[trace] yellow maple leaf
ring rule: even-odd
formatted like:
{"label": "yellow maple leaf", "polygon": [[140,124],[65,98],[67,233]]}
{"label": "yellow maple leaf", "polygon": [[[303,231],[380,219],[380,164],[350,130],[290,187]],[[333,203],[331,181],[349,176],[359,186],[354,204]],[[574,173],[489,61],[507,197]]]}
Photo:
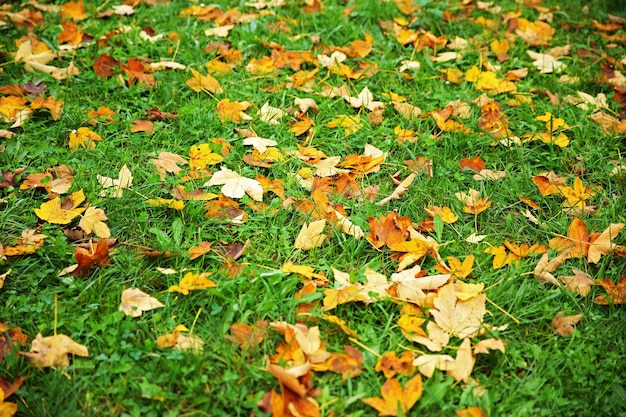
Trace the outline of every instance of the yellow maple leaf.
{"label": "yellow maple leaf", "polygon": [[334,128],[340,127],[344,128],[345,136],[347,136],[358,131],[362,127],[361,120],[357,116],[349,115],[339,115],[339,116],[327,123],[326,124],[327,127]]}
{"label": "yellow maple leaf", "polygon": [[450,267],[450,273],[458,278],[464,278],[468,276],[472,272],[474,260],[474,255],[469,255],[461,262],[458,258],[452,257],[447,257],[448,262]]}
{"label": "yellow maple leaf", "polygon": [[563,204],[567,207],[577,207],[584,208],[586,205],[586,201],[591,199],[595,194],[595,192],[592,187],[585,187],[582,181],[579,177],[575,178],[573,187],[567,186],[563,187],[559,190],[566,200]]}
{"label": "yellow maple leaf", "polygon": [[296,249],[309,250],[316,247],[321,247],[327,236],[323,232],[326,225],[326,219],[323,219],[312,222],[309,224],[304,224],[296,239],[294,246]]}
{"label": "yellow maple leaf", "polygon": [[62,203],[59,197],[42,204],[39,208],[35,208],[34,211],[39,218],[50,223],[57,224],[67,224],[87,209],[84,207],[78,207],[86,198],[82,189],[67,197]]}
{"label": "yellow maple leaf", "polygon": [[94,148],[95,146],[94,141],[102,141],[102,137],[88,128],[82,127],[77,130],[72,131],[69,137],[69,148],[71,152],[75,152],[79,147],[88,148]]}
{"label": "yellow maple leaf", "polygon": [[219,81],[210,75],[203,75],[194,69],[190,69],[193,75],[193,77],[187,80],[186,84],[195,91],[198,92],[203,91],[211,93],[220,94],[224,92],[224,91],[219,82]]}
{"label": "yellow maple leaf", "polygon": [[178,285],[174,285],[169,288],[167,292],[178,292],[184,295],[188,295],[190,291],[216,287],[215,283],[207,278],[211,273],[197,273],[187,272]]}
{"label": "yellow maple leaf", "polygon": [[209,144],[205,143],[196,145],[191,145],[189,152],[190,161],[189,159],[189,166],[193,169],[200,169],[204,168],[208,165],[214,165],[220,163],[225,159],[220,155],[211,151]]}
{"label": "yellow maple leaf", "polygon": [[91,206],[92,207],[88,207],[84,214],[79,223],[79,227],[83,229],[85,233],[89,234],[93,232],[97,237],[102,238],[109,238],[111,234],[109,228],[103,221],[109,220],[102,209]]}
{"label": "yellow maple leaf", "polygon": [[485,294],[481,293],[467,300],[462,300],[458,298],[455,292],[455,285],[451,283],[444,286],[438,290],[437,297],[434,302],[434,308],[430,312],[441,329],[454,336],[461,338],[471,337],[479,331],[482,325],[483,317],[486,312],[485,304],[486,300]]}
{"label": "yellow maple leaf", "polygon": [[223,124],[227,121],[231,121],[235,123],[240,123],[248,120],[252,120],[252,117],[245,113],[244,113],[250,106],[251,108],[251,103],[247,102],[233,102],[226,98],[219,101],[216,108],[217,113],[220,120]]}
{"label": "yellow maple leaf", "polygon": [[441,219],[444,223],[451,224],[458,220],[458,216],[455,215],[449,207],[445,206],[441,207],[433,206],[429,206],[424,210],[434,219],[435,215],[439,215]]}

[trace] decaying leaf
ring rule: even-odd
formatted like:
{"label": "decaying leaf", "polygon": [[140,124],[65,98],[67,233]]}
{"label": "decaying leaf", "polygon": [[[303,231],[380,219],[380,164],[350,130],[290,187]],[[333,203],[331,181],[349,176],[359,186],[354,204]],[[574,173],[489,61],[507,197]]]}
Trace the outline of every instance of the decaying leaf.
{"label": "decaying leaf", "polygon": [[113,198],[118,198],[122,197],[124,188],[125,189],[131,188],[133,179],[133,175],[125,163],[120,170],[118,178],[113,178],[97,175],[97,179],[104,189],[100,195],[103,196],[107,196]]}
{"label": "decaying leaf", "polygon": [[138,317],[142,315],[144,311],[149,311],[153,309],[159,308],[164,306],[161,302],[142,291],[134,288],[130,288],[122,291],[121,302],[119,310],[132,317]]}
{"label": "decaying leaf", "polygon": [[327,236],[323,232],[326,226],[326,218],[309,223],[308,225],[305,223],[302,228],[296,239],[294,247],[297,249],[308,250],[317,247],[321,247]]}
{"label": "decaying leaf", "polygon": [[204,345],[204,341],[196,335],[190,333],[186,334],[182,333],[190,330],[185,326],[181,324],[176,326],[172,333],[163,335],[157,338],[156,343],[158,347],[165,348],[172,348],[180,350],[191,351],[195,353],[199,353],[203,351]]}
{"label": "decaying leaf", "polygon": [[69,354],[84,357],[90,356],[88,350],[85,346],[75,342],[69,336],[62,334],[46,337],[38,334],[32,342],[30,351],[21,354],[30,360],[36,367],[56,367],[54,366],[64,367],[69,366]]}
{"label": "decaying leaf", "polygon": [[598,280],[598,284],[599,284],[607,291],[607,295],[602,295],[598,296],[593,300],[597,304],[605,305],[614,304],[626,304],[626,275],[623,275],[619,283],[616,284],[611,280],[606,279]]}
{"label": "decaying leaf", "polygon": [[574,326],[582,319],[583,315],[582,313],[574,315],[566,316],[565,315],[564,311],[559,311],[556,315],[552,321],[552,326],[554,329],[554,333],[558,334],[562,336],[571,336],[574,332]]}

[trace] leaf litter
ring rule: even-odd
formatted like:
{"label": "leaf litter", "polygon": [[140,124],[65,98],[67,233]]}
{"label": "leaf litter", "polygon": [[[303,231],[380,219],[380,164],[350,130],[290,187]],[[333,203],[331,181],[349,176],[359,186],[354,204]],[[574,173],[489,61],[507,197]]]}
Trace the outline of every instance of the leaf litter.
{"label": "leaf litter", "polygon": [[[413,348],[381,353],[374,370],[385,374],[379,397],[360,398],[381,415],[404,415],[421,399],[423,379],[441,370],[458,383],[476,384],[471,375],[478,356],[506,350],[506,327],[486,323],[488,297],[474,265],[492,254],[492,268],[524,268],[529,261],[540,256],[532,273],[539,282],[563,287],[583,299],[598,285],[607,292],[594,298],[597,305],[626,303],[625,280],[593,278],[601,271],[595,266],[626,256],[621,233],[625,223],[601,222],[603,189],[587,176],[582,155],[568,173],[536,172],[529,180],[536,185],[533,200],[520,195],[518,200],[529,207],[522,215],[538,227],[546,208],[558,203],[552,214],[568,219],[569,230],[553,230],[554,238],[540,242],[522,242],[480,233],[478,219],[497,209],[499,196],[484,182],[505,180],[516,172],[498,170],[496,161],[485,162],[480,156],[458,155],[460,170],[470,170],[473,182],[447,192],[454,198],[421,207],[426,217],[399,215],[397,209],[412,199],[440,167],[428,157],[411,155],[411,161],[394,161],[394,146],[474,135],[504,149],[547,149],[556,153],[570,149],[577,140],[575,130],[559,112],[559,97],[549,91],[526,90],[520,81],[528,76],[558,76],[561,83],[575,82],[569,63],[575,53],[570,45],[553,45],[557,31],[550,9],[532,6],[546,15],[533,22],[512,11],[503,16],[498,6],[480,2],[475,7],[492,17],[471,20],[493,31],[502,39],[454,38],[417,28],[405,19],[421,9],[410,2],[394,1],[396,18],[378,22],[384,36],[407,49],[422,53],[400,63],[396,73],[411,82],[429,65],[439,70],[439,80],[453,87],[463,84],[475,93],[475,100],[437,105],[378,88],[378,79],[383,77],[374,57],[381,42],[367,32],[346,45],[319,43],[310,51],[292,51],[272,40],[262,42],[269,55],[252,58],[229,42],[211,41],[206,50],[218,52],[202,72],[169,59],[153,62],[145,57],[114,58],[108,42],[120,35],[132,36],[132,28],[121,25],[95,42],[85,19],[130,19],[138,10],[127,4],[93,12],[80,0],[57,7],[32,2],[17,12],[12,5],[0,11],[1,26],[29,27],[29,35],[17,41],[9,53],[23,72],[46,75],[70,85],[92,71],[98,80],[115,82],[127,89],[162,89],[160,71],[184,71],[184,87],[206,97],[220,122],[244,137],[236,144],[222,137],[191,145],[185,158],[182,148],[153,149],[132,165],[123,164],[116,178],[104,176],[112,167],[102,163],[97,172],[79,172],[79,176],[93,176],[100,188],[72,191],[76,167],[61,165],[21,177],[23,167],[3,172],[3,189],[45,191],[49,201],[32,200],[32,211],[39,220],[20,232],[23,237],[0,241],[0,259],[48,253],[47,236],[39,232],[43,221],[87,243],[75,247],[76,264],[62,271],[88,279],[110,266],[118,225],[110,223],[108,198],[130,199],[128,189],[140,194],[145,176],[141,164],[154,168],[167,199],[156,193],[143,199],[150,205],[173,208],[182,219],[195,201],[203,201],[207,222],[225,222],[232,228],[282,210],[303,214],[290,236],[299,262],[307,262],[342,239],[356,242],[362,237],[372,254],[381,253],[397,271],[389,275],[368,267],[345,272],[330,266],[331,280],[311,266],[280,259],[278,273],[298,276],[303,285],[295,297],[302,297],[294,323],[282,321],[231,324],[226,339],[246,351],[268,342],[273,331],[284,337],[263,367],[281,387],[264,393],[257,408],[274,415],[320,415],[315,374],[326,372],[340,373],[342,383],[360,377],[364,370],[364,351],[373,352],[360,341],[358,314],[342,319],[340,305],[378,303],[397,304],[397,328]],[[50,123],[64,123],[64,107],[75,105],[48,94],[44,84],[0,85],[0,122],[7,124],[3,139],[29,131],[34,113],[49,115]],[[611,104],[604,93],[578,91],[565,99],[579,110],[593,112],[588,118],[608,135],[626,133],[623,63],[605,56],[597,82],[615,94]],[[279,11],[285,1],[246,3],[247,12],[201,4],[184,7],[177,18],[215,23],[203,35],[227,39],[243,25]],[[70,155],[96,160],[113,139],[102,126],[114,126],[125,116],[103,105],[85,115],[85,126],[72,126],[65,138]],[[35,336],[29,352],[21,352],[37,367],[67,367],[70,355],[88,357],[88,348],[57,332],[51,337]],[[239,277],[246,266],[237,261],[252,243],[178,242],[197,264],[217,255],[227,277]],[[230,88],[229,74],[242,70],[264,83],[285,74],[290,82],[265,88],[270,92],[290,88],[297,91],[293,104],[271,100],[244,99]],[[394,133],[383,140],[365,144],[362,153],[334,154],[317,139],[318,132],[331,132],[346,142],[379,125]],[[201,353],[207,342],[181,324],[156,339],[156,346]],[[134,318],[165,305],[156,298],[134,287],[122,291],[119,310]],[[212,272],[189,272],[165,291],[191,297],[190,292],[220,287],[219,275]],[[155,134],[179,114],[153,110],[130,119],[127,134]],[[555,110],[532,118],[537,127],[524,132],[509,111],[539,102],[538,92],[548,97]],[[466,241],[481,248],[473,253],[450,253],[440,234],[463,224],[473,226]],[[63,19],[56,52],[31,30],[56,13]],[[571,337],[583,314],[567,315],[561,311],[552,318],[554,333]],[[317,315],[349,336],[350,344],[327,350],[331,336],[326,325],[317,326],[307,314]],[[87,45],[104,51],[94,58],[93,68],[79,68],[68,58]],[[460,62],[473,43],[482,41],[483,65],[463,66]],[[287,130],[299,142],[296,149],[274,135],[263,139],[253,129]],[[177,32],[159,34],[147,27],[138,35],[142,42],[181,39]],[[591,25],[603,37],[623,27],[624,21]],[[445,20],[466,20],[474,6],[464,1],[457,16],[445,11]],[[277,178],[287,156],[300,162],[297,172]],[[377,201],[378,217],[361,218],[364,203]],[[303,13],[324,14],[322,2],[307,1]],[[240,145],[253,148],[239,162],[230,151]],[[175,252],[146,249],[141,254],[169,259]],[[388,177],[374,175],[396,162],[403,168]],[[619,179],[621,159],[611,161],[612,175]],[[475,407],[457,411],[457,415],[484,415]],[[326,110],[336,97],[345,107],[336,112]],[[279,20],[275,27],[289,34],[291,22]],[[0,278],[12,284],[14,271],[9,268]],[[510,66],[514,47],[525,52]],[[556,273],[566,264],[574,275]],[[205,191],[220,185],[219,195]],[[1,390],[0,407],[9,392]],[[161,244],[173,240],[163,232]],[[424,353],[417,346],[442,353]],[[302,188],[294,193],[293,180]],[[340,87],[325,82],[331,77]],[[144,7],[161,7],[147,1]],[[7,416],[17,412],[8,406]]]}

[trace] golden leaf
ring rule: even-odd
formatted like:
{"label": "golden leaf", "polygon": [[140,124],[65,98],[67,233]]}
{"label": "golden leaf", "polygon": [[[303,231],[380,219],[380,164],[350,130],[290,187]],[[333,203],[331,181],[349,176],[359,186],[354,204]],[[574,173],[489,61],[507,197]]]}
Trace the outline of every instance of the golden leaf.
{"label": "golden leaf", "polygon": [[57,224],[67,224],[87,209],[83,207],[77,207],[85,200],[84,191],[80,190],[69,195],[61,204],[61,200],[59,197],[42,204],[39,208],[35,208],[34,211],[39,218],[50,223]]}

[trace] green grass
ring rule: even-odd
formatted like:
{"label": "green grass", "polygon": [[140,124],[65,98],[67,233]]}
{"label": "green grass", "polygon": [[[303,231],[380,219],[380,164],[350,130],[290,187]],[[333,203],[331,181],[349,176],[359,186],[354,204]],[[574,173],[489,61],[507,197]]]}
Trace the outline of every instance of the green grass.
{"label": "green grass", "polygon": [[[239,226],[206,217],[203,201],[188,201],[182,212],[146,204],[146,198],[170,198],[169,189],[183,182],[171,173],[162,181],[150,161],[164,150],[187,157],[190,146],[223,137],[233,148],[222,165],[253,179],[258,174],[282,181],[287,196],[310,200],[310,194],[291,175],[308,165],[291,156],[267,169],[246,165],[241,158],[250,151],[232,129],[242,126],[276,142],[285,155],[303,142],[289,131],[288,116],[278,126],[261,122],[256,113],[266,101],[285,110],[297,96],[314,98],[321,108],[315,118],[315,134],[309,144],[331,156],[361,154],[367,142],[389,153],[381,171],[358,179],[363,187],[380,185],[379,201],[395,189],[388,177],[400,170],[402,179],[409,175],[402,162],[421,156],[433,160],[434,177],[418,176],[404,196],[385,205],[333,195],[330,202],[344,205],[352,222],[369,232],[368,219],[396,211],[419,225],[428,205],[449,206],[461,219],[432,235],[441,244],[441,256],[477,256],[469,282],[484,283],[489,303],[485,322],[508,329],[491,333],[508,343],[505,351],[478,356],[472,376],[487,392],[482,396],[440,371],[424,381],[424,394],[407,415],[455,415],[454,411],[477,405],[488,416],[626,415],[626,393],[624,385],[626,319],[621,305],[599,306],[592,300],[606,291],[596,285],[585,299],[558,287],[538,283],[531,273],[540,257],[534,256],[495,271],[485,248],[509,242],[546,245],[556,235],[566,235],[573,217],[561,211],[562,197],[541,196],[531,177],[552,170],[572,184],[577,175],[571,168],[581,157],[584,162],[583,182],[601,187],[591,201],[597,212],[582,217],[591,232],[602,232],[612,223],[626,222],[625,179],[608,175],[618,159],[624,165],[625,135],[605,133],[586,111],[563,101],[578,91],[607,94],[611,115],[625,112],[613,100],[613,87],[601,81],[603,61],[624,59],[624,41],[616,41],[614,48],[591,26],[592,18],[604,23],[611,2],[590,3],[587,15],[576,1],[554,11],[555,35],[549,47],[571,44],[573,49],[593,49],[599,56],[588,57],[574,52],[564,59],[567,74],[581,78],[575,85],[559,82],[559,74],[541,74],[532,66],[522,39],[512,41],[509,60],[502,63],[499,78],[512,69],[529,67],[528,77],[516,83],[519,92],[532,98],[532,105],[507,106],[512,94],[488,95],[501,103],[515,136],[544,131],[544,123],[535,119],[548,111],[568,122],[570,143],[565,149],[536,141],[513,147],[491,146],[491,139],[478,131],[480,108],[471,102],[482,94],[472,83],[446,84],[439,70],[456,67],[463,72],[481,63],[481,52],[475,48],[465,51],[459,61],[433,63],[431,50],[403,46],[381,29],[378,22],[402,16],[393,4],[369,0],[357,2],[324,2],[324,14],[303,14],[301,2],[291,1],[233,29],[226,40],[203,35],[214,24],[178,15],[188,5],[178,1],[156,6],[139,5],[134,16],[94,18],[99,2],[86,1],[88,18],[77,24],[96,40],[50,64],[64,67],[73,59],[81,74],[61,82],[42,72],[26,72],[22,63],[12,62],[17,39],[29,32],[10,23],[0,28],[0,86],[44,82],[49,96],[65,101],[60,119],[54,122],[45,109],[35,112],[11,138],[1,138],[0,167],[9,172],[25,168],[14,185],[0,190],[0,243],[10,247],[25,229],[36,229],[47,236],[44,245],[32,255],[9,257],[0,268],[0,274],[12,269],[0,291],[0,323],[19,328],[31,338],[63,333],[89,348],[89,358],[74,357],[67,369],[36,369],[14,349],[3,359],[0,376],[10,381],[27,374],[22,387],[7,400],[19,404],[19,416],[159,416],[266,415],[256,406],[266,392],[280,389],[277,380],[264,367],[284,338],[272,329],[259,346],[243,349],[226,340],[231,324],[281,321],[296,324],[299,302],[293,297],[302,287],[300,277],[278,271],[285,262],[308,265],[332,278],[333,267],[362,282],[366,266],[389,276],[398,270],[387,249],[375,250],[368,242],[331,230],[328,244],[310,251],[294,250],[294,241],[308,216],[266,193],[267,212],[255,212],[245,206],[249,196],[239,200],[249,219]],[[364,354],[362,374],[343,383],[339,374],[315,372],[313,380],[322,415],[369,416],[377,413],[360,399],[379,396],[384,376],[374,371],[378,353],[427,350],[405,339],[397,325],[401,307],[388,299],[371,304],[348,303],[331,311],[358,334],[358,344],[322,318],[321,305],[312,310],[308,326],[320,325],[321,337],[329,352],[344,352],[344,345],[352,345]],[[119,239],[107,268],[95,268],[87,277],[57,276],[61,270],[74,263],[74,249],[60,226],[40,221],[33,210],[48,200],[45,191],[18,189],[22,179],[60,163],[77,171],[70,192],[83,189],[89,203],[105,210],[112,236]],[[288,50],[310,50],[315,57],[322,45],[345,46],[367,34],[374,38],[373,51],[361,61],[378,63],[380,70],[372,79],[348,80],[321,68],[309,93],[282,86],[295,71],[285,67],[268,76],[253,76],[244,69],[251,59],[269,55],[268,42],[275,41]],[[213,40],[227,41],[244,56],[233,72],[216,76],[225,90],[223,94],[196,93],[185,84],[191,72],[178,70],[156,71],[154,88],[96,77],[92,62],[103,52],[125,63],[131,58],[171,59],[206,74],[204,64],[217,56],[203,49]],[[497,24],[496,34],[469,20],[444,22],[443,11],[461,12],[458,2],[419,1],[422,8],[409,28],[423,29],[448,39],[475,37],[475,44],[483,46],[506,33],[506,24]],[[349,136],[325,125],[339,114],[358,114],[342,99],[319,96],[322,86],[339,86],[346,82],[354,96],[366,86],[387,105],[381,125],[368,123],[366,110],[359,112],[364,127]],[[431,117],[404,121],[382,95],[391,92],[403,95],[425,113],[439,110],[458,98],[470,104],[471,117],[461,120],[473,133],[441,132]],[[213,251],[191,262],[186,251],[204,240],[224,245],[249,241],[241,273],[232,279],[221,268],[224,260]],[[626,260],[617,256],[604,256],[596,266],[583,259],[569,259],[554,275],[570,275],[572,267],[617,283],[626,272]],[[159,348],[155,340],[180,324],[193,326],[193,333],[206,342],[202,354]],[[166,305],[132,319],[118,310],[123,289],[140,288]],[[219,120],[215,105],[221,98],[254,103],[248,112],[254,120],[240,126]],[[186,296],[166,291],[181,280],[185,270],[211,272],[217,288],[195,291]],[[133,173],[133,186],[119,199],[103,198],[96,175],[116,178],[125,163]],[[460,159],[481,156],[489,169],[506,171],[506,178],[480,183],[458,167]],[[477,216],[466,214],[454,194],[471,188],[490,196],[493,206]],[[153,135],[129,132],[131,124],[152,109],[179,114],[177,118],[156,121]],[[571,338],[554,335],[550,322],[558,311],[584,315]],[[68,150],[70,132],[87,125],[104,139],[92,149]],[[55,50],[62,19],[55,13],[44,13],[45,23],[32,33]],[[542,209],[539,227],[524,217],[520,194],[538,202]],[[105,105],[115,111],[114,121],[90,126],[86,112]],[[180,40],[142,41],[138,32],[149,25],[158,34],[178,33]],[[534,22],[539,12],[511,1],[502,2],[502,14],[521,8],[522,17]],[[416,131],[417,143],[396,143],[392,129],[398,126]],[[422,62],[409,81],[396,70],[406,58]],[[95,41],[123,24],[132,28],[100,48]],[[147,248],[175,253],[179,256],[149,258],[140,253]],[[232,8],[252,13],[254,8],[219,0],[223,11]],[[292,33],[275,32],[270,25],[288,20]],[[543,89],[561,97],[562,106],[551,105]],[[472,233],[488,236],[478,245],[464,241]],[[471,16],[498,19],[499,15],[476,9]],[[427,257],[421,267],[434,274],[435,260]],[[185,183],[188,190],[201,188],[206,178]],[[170,276],[157,272],[157,266],[180,271]],[[306,299],[322,303],[322,288]],[[320,36],[321,45],[312,42],[311,35]],[[623,233],[614,242],[626,245]],[[356,6],[345,19],[344,8]],[[218,186],[205,189],[218,194]],[[0,130],[11,126],[0,121]],[[533,47],[539,53],[550,48]]]}

